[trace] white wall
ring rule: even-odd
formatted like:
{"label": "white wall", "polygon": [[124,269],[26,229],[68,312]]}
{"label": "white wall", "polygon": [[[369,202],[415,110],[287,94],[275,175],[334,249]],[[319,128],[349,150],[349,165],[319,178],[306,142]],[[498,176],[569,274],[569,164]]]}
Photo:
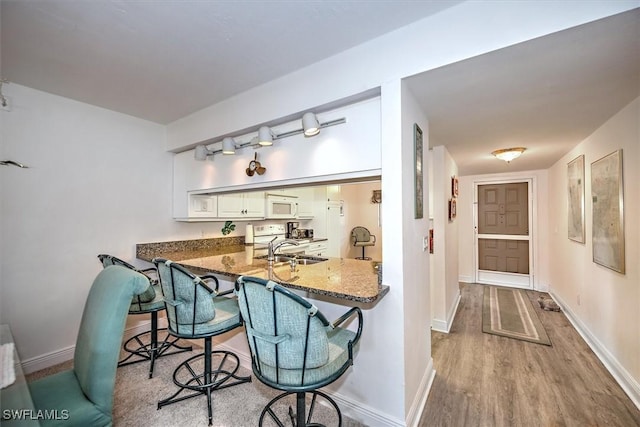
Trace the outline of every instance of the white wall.
{"label": "white wall", "polygon": [[[549,238],[549,215],[555,215],[555,206],[553,213],[550,209],[548,194],[548,172],[543,170],[512,173],[507,172],[495,174],[460,176],[457,212],[459,243],[458,249],[459,269],[459,280],[463,282],[473,282],[475,274],[474,270],[475,250],[473,213],[475,200],[474,187],[475,182],[487,182],[532,179],[533,185],[533,221],[532,225],[533,243],[533,261],[534,289],[547,291],[549,284],[549,260],[550,256],[548,252]],[[523,158],[513,161],[525,160],[524,156]],[[509,169],[506,163],[504,169]],[[496,159],[496,163],[502,161]]]}
{"label": "white wall", "polygon": [[[640,98],[637,98],[549,169],[549,180],[555,184],[549,187],[548,195],[553,211],[549,223],[551,234],[548,247],[550,263],[550,286],[552,294],[561,304],[567,314],[635,402],[640,407],[640,228],[638,220],[640,216],[640,122]],[[618,149],[623,151],[624,211],[626,274],[621,274],[592,262],[592,214],[591,187],[591,163]],[[586,244],[580,244],[568,239],[567,184],[567,163],[580,155],[585,155],[585,208]]]}
{"label": "white wall", "polygon": [[[407,425],[416,425],[424,408],[429,390],[435,375],[431,353],[430,275],[429,252],[423,248],[423,239],[428,238],[429,222],[429,173],[425,169],[427,165],[429,138],[428,122],[426,116],[406,85],[402,84],[401,93],[401,144],[395,146],[395,151],[400,151],[401,161],[400,174],[390,168],[385,168],[383,156],[383,184],[389,176],[402,179],[391,189],[383,189],[383,204],[400,204],[402,216],[392,216],[383,208],[385,223],[384,271],[386,276],[389,239],[400,240],[402,247],[403,280],[399,282],[390,282],[403,287],[404,372],[404,414]],[[415,218],[415,164],[414,124],[418,125],[423,132],[423,152],[421,162],[423,170],[422,196],[423,200],[423,218]],[[400,196],[400,200],[385,200],[385,190]]]}
{"label": "white wall", "polygon": [[434,253],[430,256],[433,269],[431,275],[433,279],[431,286],[432,329],[447,333],[451,327],[460,295],[459,287],[458,258],[458,217],[451,222],[448,217],[449,202],[452,198],[452,187],[451,180],[453,176],[458,176],[458,169],[456,163],[444,146],[436,146],[431,151],[433,170],[432,197],[433,203]]}
{"label": "white wall", "polygon": [[221,224],[180,224],[171,220],[171,198],[172,154],[165,151],[165,130],[163,126],[14,84],[3,86],[3,92],[12,98],[12,112],[2,112],[0,157],[25,163],[30,169],[0,166],[0,178],[3,194],[0,205],[0,323],[10,323],[21,358],[29,371],[71,358],[84,302],[92,281],[101,268],[96,256],[100,253],[109,253],[135,263],[135,243],[201,237],[203,233],[220,236]]}

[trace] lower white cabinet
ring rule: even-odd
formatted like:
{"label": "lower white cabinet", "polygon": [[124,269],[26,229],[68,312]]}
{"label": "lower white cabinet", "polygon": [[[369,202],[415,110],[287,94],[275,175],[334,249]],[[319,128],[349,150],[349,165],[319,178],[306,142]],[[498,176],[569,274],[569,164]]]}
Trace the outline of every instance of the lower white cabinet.
{"label": "lower white cabinet", "polygon": [[305,253],[306,255],[322,257],[326,257],[327,255],[327,242],[325,241],[321,241],[323,242],[318,242],[310,243],[307,248]]}

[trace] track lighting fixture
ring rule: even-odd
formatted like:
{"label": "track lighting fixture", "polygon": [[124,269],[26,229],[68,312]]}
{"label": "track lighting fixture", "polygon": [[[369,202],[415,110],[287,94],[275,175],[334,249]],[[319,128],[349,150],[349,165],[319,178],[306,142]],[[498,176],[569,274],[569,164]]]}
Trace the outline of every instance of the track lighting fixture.
{"label": "track lighting fixture", "polygon": [[271,146],[273,141],[300,134],[304,134],[307,137],[318,135],[323,128],[345,123],[347,122],[345,117],[322,123],[319,122],[315,114],[311,112],[306,112],[302,118],[302,128],[296,129],[282,133],[276,134],[267,126],[261,126],[258,130],[258,135],[254,137],[248,142],[242,143],[237,141],[232,137],[226,137],[221,141],[222,148],[218,150],[211,150],[205,145],[199,145],[195,147],[194,156],[195,160],[204,161],[207,157],[221,153],[227,155],[235,154],[236,150],[249,146],[256,148],[264,146]]}
{"label": "track lighting fixture", "polygon": [[308,112],[303,115],[302,120],[304,135],[308,137],[317,135],[320,131],[320,125],[318,120],[315,114],[311,112]]}
{"label": "track lighting fixture", "polygon": [[270,146],[274,143],[273,142],[274,135],[270,128],[266,126],[264,126],[259,128],[258,133],[258,144],[262,146]]}
{"label": "track lighting fixture", "polygon": [[225,137],[222,142],[222,153],[226,155],[231,155],[235,154],[236,144],[235,140],[231,137]]}

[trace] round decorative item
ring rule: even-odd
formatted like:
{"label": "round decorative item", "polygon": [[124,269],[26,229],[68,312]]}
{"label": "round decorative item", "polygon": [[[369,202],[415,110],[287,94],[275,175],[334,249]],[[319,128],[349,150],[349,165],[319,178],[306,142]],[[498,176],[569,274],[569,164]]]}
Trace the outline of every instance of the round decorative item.
{"label": "round decorative item", "polygon": [[246,173],[249,177],[254,175],[254,173],[258,173],[258,175],[262,175],[266,172],[266,168],[261,166],[260,162],[258,161],[257,160],[257,153],[255,153],[254,158],[255,159],[251,161],[246,169]]}

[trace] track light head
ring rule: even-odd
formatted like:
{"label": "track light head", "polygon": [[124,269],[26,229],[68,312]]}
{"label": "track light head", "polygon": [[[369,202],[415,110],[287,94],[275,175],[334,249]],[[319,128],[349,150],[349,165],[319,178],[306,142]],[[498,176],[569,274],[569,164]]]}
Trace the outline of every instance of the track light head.
{"label": "track light head", "polygon": [[258,135],[258,144],[262,146],[271,146],[273,143],[273,134],[270,128],[266,126],[264,126],[259,128]]}
{"label": "track light head", "polygon": [[195,160],[202,161],[206,160],[208,155],[209,155],[209,151],[205,145],[199,145],[195,147],[194,156]]}
{"label": "track light head", "polygon": [[302,123],[304,134],[307,137],[314,136],[320,133],[320,125],[318,120],[315,114],[311,112],[308,112],[303,115],[302,119]]}
{"label": "track light head", "polygon": [[225,155],[231,155],[235,154],[236,143],[233,137],[227,137],[223,139],[222,144],[222,153]]}

